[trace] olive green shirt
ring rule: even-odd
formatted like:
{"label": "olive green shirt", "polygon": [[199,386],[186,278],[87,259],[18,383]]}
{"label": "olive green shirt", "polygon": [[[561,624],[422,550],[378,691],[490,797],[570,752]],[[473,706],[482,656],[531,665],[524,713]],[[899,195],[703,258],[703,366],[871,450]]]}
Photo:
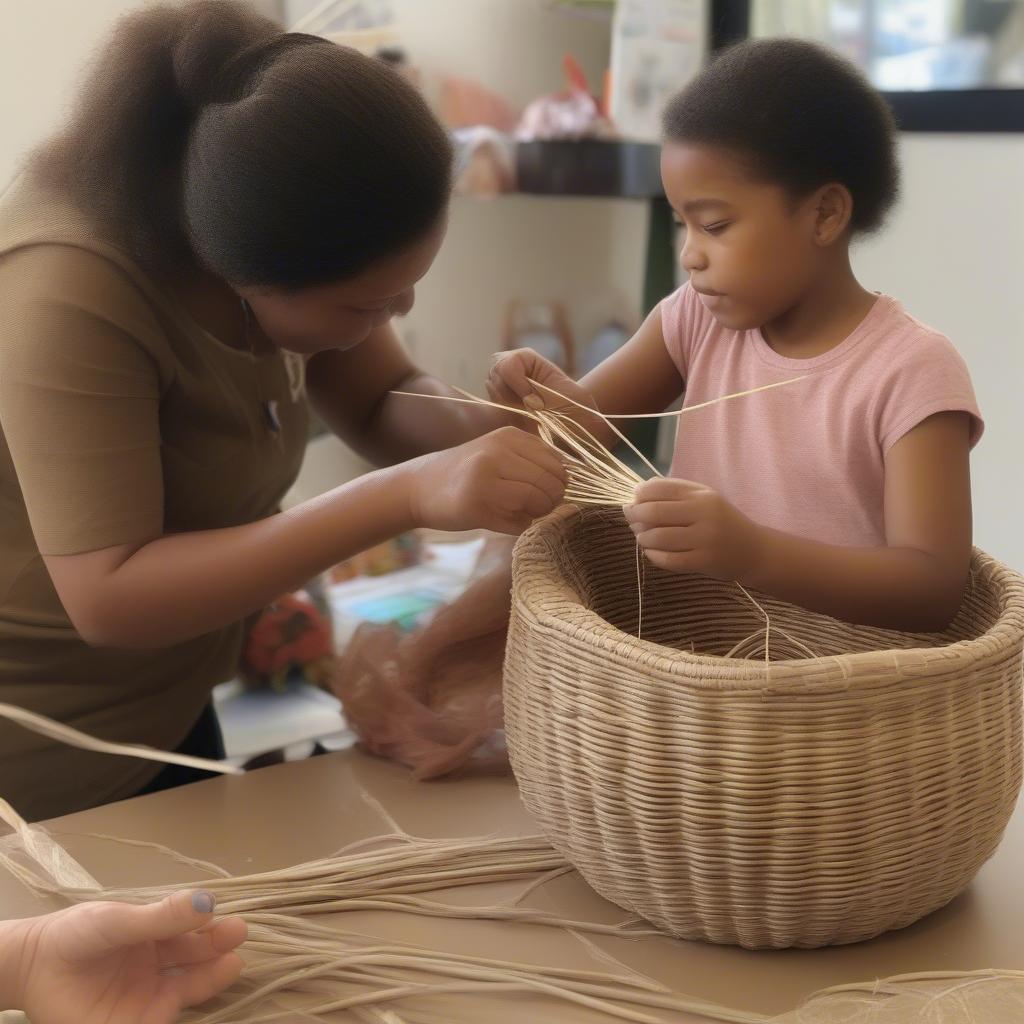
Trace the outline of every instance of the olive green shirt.
{"label": "olive green shirt", "polygon": [[[23,176],[0,197],[0,701],[27,708],[104,739],[173,749],[186,737],[216,684],[233,676],[240,654],[243,626],[239,623],[166,649],[134,651],[92,648],[77,635],[56,593],[40,555],[65,555],[149,541],[165,534],[225,528],[272,515],[299,470],[307,435],[302,358],[282,351],[259,357],[223,344],[196,324],[147,274],[68,203]],[[161,768],[154,763],[74,750],[0,720],[0,794],[29,819],[37,820],[129,796],[147,783]],[[273,402],[280,430],[272,429],[266,405]]]}

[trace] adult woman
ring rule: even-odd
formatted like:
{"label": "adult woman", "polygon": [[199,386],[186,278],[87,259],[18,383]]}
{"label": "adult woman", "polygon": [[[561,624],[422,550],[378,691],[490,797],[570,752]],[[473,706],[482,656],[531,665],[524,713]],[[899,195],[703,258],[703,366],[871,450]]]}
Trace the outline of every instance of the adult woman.
{"label": "adult woman", "polygon": [[[194,2],[149,9],[126,19],[101,57],[67,129],[40,149],[0,205],[0,697],[110,739],[216,755],[220,739],[209,706],[210,689],[236,668],[244,618],[349,553],[415,525],[517,531],[559,502],[562,466],[537,440],[486,411],[434,402],[427,417],[416,403],[388,396],[396,387],[438,393],[443,388],[408,362],[387,322],[412,307],[414,285],[430,266],[444,235],[451,157],[448,139],[413,88],[387,66],[315,37],[283,33],[238,3]],[[121,762],[70,749],[0,725],[0,791],[32,818],[64,813],[166,784],[149,763]],[[333,430],[381,465],[413,460],[369,476],[282,515],[276,506],[298,470],[306,435],[303,389]]]}

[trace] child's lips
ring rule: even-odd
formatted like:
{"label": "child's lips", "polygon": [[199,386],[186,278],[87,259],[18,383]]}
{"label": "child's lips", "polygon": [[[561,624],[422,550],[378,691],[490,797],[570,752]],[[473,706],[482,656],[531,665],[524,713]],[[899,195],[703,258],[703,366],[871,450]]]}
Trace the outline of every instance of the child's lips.
{"label": "child's lips", "polygon": [[727,298],[724,294],[719,292],[704,290],[697,290],[700,297],[700,301],[709,309],[716,307],[722,303]]}

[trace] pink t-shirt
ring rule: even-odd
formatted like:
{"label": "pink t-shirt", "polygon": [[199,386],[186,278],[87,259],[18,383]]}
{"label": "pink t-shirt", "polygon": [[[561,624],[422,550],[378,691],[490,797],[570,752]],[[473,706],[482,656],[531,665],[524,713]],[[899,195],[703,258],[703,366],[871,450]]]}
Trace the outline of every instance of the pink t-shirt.
{"label": "pink t-shirt", "polygon": [[680,419],[670,475],[710,485],[755,522],[801,537],[844,546],[880,546],[886,544],[883,505],[886,454],[901,437],[929,416],[942,411],[965,411],[972,416],[971,446],[981,437],[983,426],[966,364],[947,338],[908,315],[895,299],[882,294],[861,323],[837,346],[821,356],[801,360],[780,356],[767,343],[760,330],[736,331],[721,326],[687,284],[661,303],[663,334],[668,351],[686,385],[685,406],[806,374],[804,381],[686,413]]}

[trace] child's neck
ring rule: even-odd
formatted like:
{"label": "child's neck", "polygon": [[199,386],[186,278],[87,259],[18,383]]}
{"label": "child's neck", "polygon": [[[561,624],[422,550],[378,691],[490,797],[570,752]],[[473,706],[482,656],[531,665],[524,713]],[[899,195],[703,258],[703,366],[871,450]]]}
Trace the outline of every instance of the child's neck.
{"label": "child's neck", "polygon": [[863,288],[856,279],[847,258],[835,270],[824,277],[792,307],[783,314],[762,327],[762,333],[770,347],[779,354],[788,358],[811,358],[824,354],[839,345],[862,321],[877,300],[877,295]]}

